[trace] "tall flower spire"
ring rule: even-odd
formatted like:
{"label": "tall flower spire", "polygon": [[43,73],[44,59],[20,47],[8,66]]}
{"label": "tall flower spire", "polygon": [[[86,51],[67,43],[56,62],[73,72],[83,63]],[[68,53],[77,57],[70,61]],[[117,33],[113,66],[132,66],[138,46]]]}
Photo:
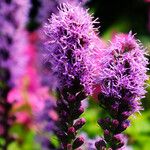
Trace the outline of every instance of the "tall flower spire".
{"label": "tall flower spire", "polygon": [[99,74],[98,79],[99,86],[100,84],[101,91],[99,95],[99,99],[100,105],[104,107],[106,111],[108,111],[110,117],[104,119],[100,119],[98,122],[101,127],[103,128],[104,132],[104,139],[102,139],[98,142],[96,144],[97,149],[100,149],[101,146],[105,147],[106,145],[113,149],[117,149],[121,148],[125,145],[126,141],[121,133],[130,125],[130,121],[128,119],[129,116],[136,112],[139,112],[142,108],[141,104],[140,99],[143,98],[146,92],[145,89],[145,81],[149,78],[146,74],[148,61],[145,56],[145,52],[141,44],[135,39],[134,34],[133,36],[131,32],[127,35],[117,35],[112,41],[108,49],[104,52],[108,53],[103,58],[108,61],[103,61],[100,63],[102,68]]}
{"label": "tall flower spire", "polygon": [[4,144],[0,145],[0,147],[4,150],[6,150],[12,138],[9,134],[9,129],[13,121],[14,117],[10,116],[11,104],[8,102],[7,97],[10,90],[15,83],[16,78],[17,78],[23,73],[24,69],[23,69],[26,63],[27,59],[27,57],[20,57],[25,54],[23,53],[25,43],[26,43],[24,39],[24,32],[25,22],[26,22],[29,5],[29,1],[27,0],[1,0],[0,3],[0,56],[0,107],[0,123],[2,131],[0,135],[4,140]]}
{"label": "tall flower spire", "polygon": [[[51,63],[53,72],[57,78],[58,82],[58,96],[57,107],[59,116],[59,120],[58,125],[60,129],[58,136],[61,141],[62,149],[72,148],[74,149],[79,147],[83,144],[84,140],[81,136],[76,138],[77,130],[81,128],[85,123],[85,119],[83,118],[78,119],[80,115],[84,112],[84,110],[81,105],[81,101],[86,98],[86,93],[90,93],[91,89],[91,78],[89,78],[89,71],[86,65],[86,57],[89,52],[93,50],[94,45],[93,44],[93,40],[95,37],[95,30],[93,25],[97,21],[92,21],[92,17],[82,7],[71,4],[62,4],[59,9],[59,13],[57,15],[53,14],[50,20],[45,26],[45,32],[47,36],[46,48],[45,53],[45,61]],[[85,78],[88,84],[84,84]]]}

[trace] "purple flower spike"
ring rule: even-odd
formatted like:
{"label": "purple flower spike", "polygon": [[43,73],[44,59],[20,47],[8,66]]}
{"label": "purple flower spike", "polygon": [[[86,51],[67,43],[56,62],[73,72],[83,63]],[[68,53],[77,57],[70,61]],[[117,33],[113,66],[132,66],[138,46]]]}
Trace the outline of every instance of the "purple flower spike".
{"label": "purple flower spike", "polygon": [[[105,97],[111,98],[113,100],[108,100],[110,101],[114,101],[113,99],[118,99],[118,101],[116,101],[110,106],[110,110],[114,108],[116,110],[118,109],[118,105],[120,105],[120,100],[125,106],[125,104],[129,106],[130,108],[130,114],[138,111],[142,109],[139,100],[144,97],[145,93],[146,93],[145,88],[145,81],[149,78],[146,74],[147,70],[149,69],[145,66],[147,66],[148,62],[147,58],[145,56],[145,52],[143,48],[139,42],[134,38],[134,36],[130,33],[127,35],[119,35],[115,37],[111,43],[109,49],[108,47],[109,57],[110,60],[104,64],[103,63],[103,68],[104,68],[99,75],[99,83],[101,86],[101,91]],[[124,112],[122,111],[123,114],[126,110]]]}
{"label": "purple flower spike", "polygon": [[53,14],[50,20],[45,26],[45,31],[47,38],[46,48],[45,53],[45,61],[50,63],[52,67],[53,74],[57,77],[58,83],[57,91],[58,95],[57,107],[59,118],[58,126],[60,130],[58,132],[58,136],[61,142],[61,148],[63,149],[78,148],[84,143],[84,139],[80,138],[76,138],[77,132],[85,123],[85,121],[83,118],[76,121],[84,111],[81,101],[85,99],[87,94],[89,94],[92,90],[92,80],[90,77],[90,70],[87,66],[87,56],[90,52],[94,50],[93,39],[95,39],[95,30],[92,24],[97,22],[92,20],[93,18],[89,15],[85,9],[72,3],[71,4],[67,4],[62,4],[59,9],[58,15]]}
{"label": "purple flower spike", "polygon": [[[104,118],[106,119],[100,119],[98,123],[104,130],[104,138],[107,144],[113,149],[119,149],[125,146],[125,138],[121,138],[122,136],[121,132],[125,131],[130,125],[130,121],[126,119],[135,112],[139,112],[142,108],[141,104],[140,99],[143,98],[146,92],[145,89],[145,81],[149,78],[146,74],[148,69],[147,67],[148,61],[144,54],[146,54],[141,44],[135,38],[130,32],[128,35],[117,35],[112,41],[109,47],[105,50],[103,59],[99,61],[100,67],[102,68],[101,71],[97,77],[98,84],[100,85],[101,91],[99,95],[99,99],[100,103],[109,113],[112,119]],[[102,61],[106,59],[108,61]]]}
{"label": "purple flower spike", "polygon": [[0,132],[0,136],[1,138],[4,142],[0,145],[1,149],[5,150],[8,149],[8,145],[9,145],[13,138],[11,134],[10,136],[9,130],[12,125],[14,122],[15,117],[11,115],[10,110],[11,112],[12,106],[8,101],[7,99],[9,91],[11,90],[12,86],[16,84],[16,78],[20,77],[24,71],[27,61],[27,57],[23,54],[25,54],[25,49],[26,41],[26,37],[24,33],[24,29],[27,17],[27,15],[29,7],[29,1],[27,0],[1,0],[0,3],[0,122],[1,130],[4,132]]}

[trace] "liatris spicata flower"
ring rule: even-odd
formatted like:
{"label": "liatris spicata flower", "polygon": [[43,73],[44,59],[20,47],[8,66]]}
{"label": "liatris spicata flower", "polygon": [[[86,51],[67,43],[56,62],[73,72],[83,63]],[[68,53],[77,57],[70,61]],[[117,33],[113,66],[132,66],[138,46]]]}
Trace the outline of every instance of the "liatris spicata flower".
{"label": "liatris spicata flower", "polygon": [[113,40],[108,48],[105,52],[107,53],[101,61],[100,65],[101,70],[98,77],[98,82],[100,86],[101,90],[99,96],[100,107],[101,105],[109,114],[111,116],[104,119],[99,119],[98,123],[104,131],[104,139],[100,139],[96,144],[97,149],[99,149],[108,147],[114,150],[123,148],[126,143],[126,139],[122,133],[127,128],[130,126],[130,122],[128,119],[129,116],[136,112],[139,112],[142,108],[141,104],[140,99],[143,98],[146,92],[145,89],[145,81],[149,78],[146,74],[147,70],[147,66],[148,62],[145,56],[145,52],[143,48],[139,42],[135,38],[130,32],[128,35],[117,35]]}
{"label": "liatris spicata flower", "polygon": [[26,57],[19,57],[24,54],[22,51],[24,48],[25,41],[21,39],[24,39],[24,32],[20,33],[23,29],[25,25],[27,14],[26,15],[28,8],[28,1],[24,0],[1,0],[0,3],[0,56],[0,90],[1,88],[0,95],[0,125],[3,132],[0,133],[1,138],[4,139],[4,144],[0,145],[0,147],[4,150],[6,150],[8,146],[12,139],[9,134],[9,129],[14,119],[14,117],[10,116],[11,104],[8,102],[7,97],[9,92],[12,87],[12,85],[14,85],[16,77],[18,78],[21,74],[23,70],[23,68],[26,62]]}
{"label": "liatris spicata flower", "polygon": [[[79,117],[84,111],[83,107],[81,105],[81,101],[86,98],[86,92],[90,94],[91,88],[91,80],[89,77],[89,71],[86,65],[86,56],[89,51],[93,50],[93,39],[95,35],[93,23],[97,21],[92,21],[92,17],[88,14],[86,10],[85,10],[79,6],[68,4],[64,4],[60,7],[58,15],[53,14],[51,19],[50,19],[48,24],[45,25],[45,32],[47,36],[47,50],[45,50],[46,57],[44,61],[52,63],[52,69],[58,80],[58,96],[57,107],[59,118],[58,125],[60,129],[58,132],[58,136],[61,141],[62,149],[74,149],[80,147],[84,143],[84,139],[81,137],[76,138],[77,130],[81,128],[85,123],[85,119],[82,118],[78,119]],[[86,81],[87,85],[84,81]]]}

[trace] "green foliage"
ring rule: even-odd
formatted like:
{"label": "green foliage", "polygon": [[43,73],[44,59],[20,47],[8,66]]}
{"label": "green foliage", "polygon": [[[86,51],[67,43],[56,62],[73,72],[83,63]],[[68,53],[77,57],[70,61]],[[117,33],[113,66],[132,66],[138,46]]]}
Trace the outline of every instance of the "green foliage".
{"label": "green foliage", "polygon": [[82,130],[88,134],[90,138],[92,138],[98,135],[102,135],[102,131],[99,127],[97,123],[97,121],[101,114],[101,110],[99,108],[97,103],[95,102],[94,101],[91,97],[89,101],[89,106],[83,114],[82,117],[84,117],[86,119],[86,123],[83,127]]}
{"label": "green foliage", "polygon": [[131,125],[126,131],[126,132],[129,137],[129,144],[131,144],[133,146],[134,150],[148,150],[150,146],[150,111],[146,111],[148,112],[142,112],[142,115],[137,114],[134,119],[132,116],[131,121]]}
{"label": "green foliage", "polygon": [[33,130],[29,130],[29,129],[21,125],[17,124],[13,126],[11,130],[11,132],[14,136],[16,138],[15,142],[12,142],[9,146],[8,150],[40,150],[40,145],[38,145],[38,144],[35,140],[35,135],[36,135],[34,131]]}
{"label": "green foliage", "polygon": [[59,143],[58,139],[56,135],[51,135],[50,138],[51,143],[57,148],[59,147]]}

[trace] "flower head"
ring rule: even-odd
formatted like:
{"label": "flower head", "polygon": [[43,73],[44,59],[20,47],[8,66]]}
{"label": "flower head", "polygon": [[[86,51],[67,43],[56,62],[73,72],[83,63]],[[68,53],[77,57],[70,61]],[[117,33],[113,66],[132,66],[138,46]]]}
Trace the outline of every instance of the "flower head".
{"label": "flower head", "polygon": [[[88,14],[86,10],[85,10],[79,6],[67,4],[63,4],[59,9],[59,12],[57,16],[53,14],[51,19],[50,19],[48,24],[45,25],[45,32],[47,36],[47,45],[46,56],[48,56],[46,61],[49,61],[52,65],[53,70],[54,72],[57,76],[59,80],[60,86],[66,86],[66,87],[70,86],[75,82],[79,83],[79,84],[83,85],[86,77],[86,81],[90,83],[89,72],[88,68],[86,65],[86,59],[87,53],[88,53],[92,50],[93,50],[94,45],[93,44],[93,39],[95,35],[93,24],[93,23],[97,21],[92,21],[92,17]],[[88,92],[91,88],[86,85],[86,89]]]}
{"label": "flower head", "polygon": [[106,51],[109,54],[105,55],[104,59],[106,58],[107,61],[101,63],[103,68],[99,75],[99,79],[98,79],[101,86],[101,91],[106,97],[110,97],[132,102],[130,108],[131,106],[133,112],[137,111],[140,109],[138,100],[139,100],[144,97],[145,92],[146,94],[145,87],[145,82],[148,78],[147,74],[146,76],[148,60],[145,56],[145,52],[142,46],[141,45],[130,32],[128,35],[117,35],[112,41],[109,47]]}

